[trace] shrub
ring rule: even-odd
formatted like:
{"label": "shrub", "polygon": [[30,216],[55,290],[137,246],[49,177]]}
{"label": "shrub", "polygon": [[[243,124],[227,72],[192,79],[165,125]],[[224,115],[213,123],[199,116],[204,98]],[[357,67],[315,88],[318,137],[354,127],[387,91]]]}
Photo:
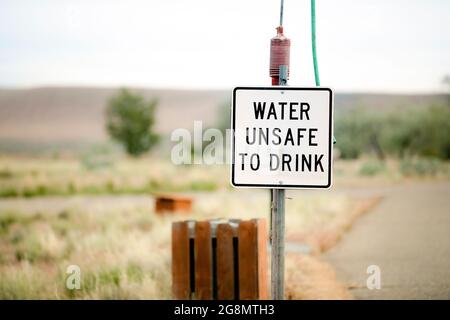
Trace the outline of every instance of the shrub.
{"label": "shrub", "polygon": [[115,155],[114,151],[111,146],[107,145],[95,145],[88,150],[82,154],[80,161],[83,167],[88,170],[95,170],[99,169],[112,167],[114,163],[115,159]]}
{"label": "shrub", "polygon": [[111,137],[123,145],[128,153],[133,156],[138,156],[151,149],[158,142],[159,138],[157,134],[153,132],[155,119],[154,115],[157,103],[155,100],[149,102],[139,95],[132,93],[125,89],[122,89],[119,94],[113,97],[109,102],[106,115],[107,119],[107,130]]}
{"label": "shrub", "polygon": [[17,220],[17,219],[14,215],[10,214],[4,214],[0,216],[0,234],[6,234],[8,231],[10,226],[16,222]]}
{"label": "shrub", "polygon": [[450,110],[448,106],[434,106],[428,108],[403,111],[396,111],[381,114],[365,111],[361,109],[351,111],[336,119],[335,130],[337,141],[336,146],[339,150],[342,158],[351,159],[357,158],[362,154],[369,151],[375,152],[379,159],[383,159],[386,153],[403,158],[412,156],[450,159]]}
{"label": "shrub", "polygon": [[432,176],[436,175],[440,173],[446,173],[446,169],[444,163],[438,159],[432,158],[427,159],[423,158],[421,159],[405,159],[401,161],[400,166],[400,172],[405,176]]}
{"label": "shrub", "polygon": [[357,109],[353,111],[350,111],[337,119],[335,126],[335,134],[337,141],[336,147],[339,149],[341,157],[345,159],[354,159],[359,157],[363,153],[370,150],[374,150],[380,159],[384,158],[384,154],[380,145],[380,132],[382,132],[383,120],[382,115],[372,114],[367,112],[363,109]]}
{"label": "shrub", "polygon": [[380,161],[370,161],[362,164],[359,170],[359,174],[365,176],[374,176],[386,170],[386,166],[384,162]]}
{"label": "shrub", "polygon": [[14,176],[13,172],[7,168],[3,168],[5,169],[0,169],[0,178],[5,178],[3,179],[12,178]]}

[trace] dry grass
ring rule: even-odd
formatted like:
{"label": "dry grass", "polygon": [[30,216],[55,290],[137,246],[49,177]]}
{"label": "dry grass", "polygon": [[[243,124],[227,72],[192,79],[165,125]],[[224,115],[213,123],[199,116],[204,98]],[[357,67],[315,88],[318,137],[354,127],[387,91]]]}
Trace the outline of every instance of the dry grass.
{"label": "dry grass", "polygon": [[415,158],[401,160],[397,159],[387,159],[384,161],[380,161],[371,157],[364,157],[354,160],[342,160],[334,161],[333,173],[335,186],[357,188],[361,186],[383,187],[387,185],[393,185],[410,182],[416,182],[442,180],[448,180],[450,177],[450,161],[441,161],[434,159],[413,159]]}
{"label": "dry grass", "polygon": [[[229,166],[204,166],[200,165],[182,166],[173,165],[168,160],[156,156],[137,159],[131,159],[111,153],[88,153],[80,159],[74,158],[25,157],[0,155],[0,198],[13,197],[33,197],[55,195],[63,196],[85,194],[89,195],[108,194],[146,194],[158,192],[180,192],[229,190]],[[334,161],[334,185],[338,187],[381,186],[388,184],[395,184],[413,180],[436,179],[448,179],[450,174],[450,162],[442,162],[432,167],[436,171],[432,176],[427,173],[415,173],[414,166],[403,175],[401,168],[405,167],[404,163],[390,159],[384,163],[380,163],[372,159],[361,159],[352,161]],[[418,169],[422,168],[425,162]]]}
{"label": "dry grass", "polygon": [[[268,213],[268,196],[266,192],[254,191],[230,192],[220,192],[194,195],[194,214],[156,215],[153,211],[153,200],[148,197],[81,197],[75,202],[67,201],[67,206],[51,205],[51,201],[60,201],[61,199],[46,200],[47,208],[41,204],[35,206],[39,199],[27,200],[31,205],[22,207],[21,211],[13,210],[21,200],[10,200],[9,206],[3,203],[0,211],[0,298],[6,299],[25,298],[45,299],[49,298],[64,299],[74,298],[85,299],[129,299],[170,299],[170,225],[172,221],[187,219],[206,219],[222,217],[244,218],[266,217]],[[293,198],[288,205],[288,233],[308,234],[315,222],[310,221],[332,222],[356,203],[345,195],[304,195],[299,199]],[[66,269],[71,264],[79,265],[82,273],[82,290],[69,291],[65,289]],[[304,259],[290,261],[287,277],[307,276],[309,268]],[[302,282],[293,282],[297,289],[288,293],[296,298],[305,288]]]}
{"label": "dry grass", "polygon": [[[0,199],[0,299],[112,299],[171,299],[170,258],[170,226],[172,221],[190,219],[235,218],[267,218],[269,211],[269,194],[267,190],[233,190],[228,186],[228,167],[194,166],[175,167],[162,159],[120,159],[111,166],[94,170],[86,170],[77,159],[21,158],[2,157],[0,161],[0,190],[15,189],[15,197]],[[314,252],[321,252],[335,242],[358,214],[373,205],[374,200],[367,197],[352,197],[344,193],[330,191],[318,192],[299,192],[289,191],[286,206],[287,241],[298,241],[309,244]],[[309,298],[346,297],[333,279],[330,269],[312,257],[289,255],[287,261],[288,297],[293,298]],[[153,198],[149,196],[147,186],[153,183],[152,192],[172,190],[185,190],[194,200],[193,214],[157,215],[153,212]],[[81,290],[70,291],[65,288],[66,270],[69,265],[77,265],[81,268],[82,284]],[[66,196],[25,198],[25,191],[39,188]],[[215,186],[214,190],[202,188],[202,184]],[[122,194],[148,193],[143,195],[117,195]],[[319,288],[319,292],[310,291],[313,287]],[[109,195],[84,195],[102,193]],[[313,286],[315,282],[324,284]]]}
{"label": "dry grass", "polygon": [[333,300],[352,299],[351,295],[348,291],[345,285],[337,281],[335,273],[332,267],[324,262],[315,257],[291,253],[286,255],[286,298],[294,300]]}
{"label": "dry grass", "polygon": [[166,160],[158,158],[143,158],[139,159],[121,158],[105,164],[98,163],[98,167],[89,168],[81,161],[74,158],[64,159],[17,157],[5,156],[0,158],[0,197],[30,197],[54,195],[59,195],[63,196],[79,194],[146,194],[161,191],[211,191],[228,187],[228,168],[221,166],[175,166]]}
{"label": "dry grass", "polygon": [[357,217],[373,208],[381,199],[379,196],[375,196],[356,200],[345,201],[346,197],[339,199],[342,202],[338,208],[333,208],[334,203],[329,203],[326,214],[314,215],[314,220],[309,222],[305,229],[301,230],[292,230],[292,228],[287,229],[287,241],[305,243],[309,245],[313,254],[319,254],[329,249],[335,245],[346,231],[350,228]]}
{"label": "dry grass", "polygon": [[[87,298],[91,299],[118,298],[170,298],[169,271],[169,229],[170,221],[164,217],[156,218],[141,208],[109,210],[105,211],[86,208],[82,211],[63,211],[57,214],[42,214],[37,218],[28,221],[28,213],[2,213],[2,222],[7,214],[10,220],[1,237],[0,298]],[[65,289],[66,268],[74,263],[82,270],[82,290],[72,292]]]}

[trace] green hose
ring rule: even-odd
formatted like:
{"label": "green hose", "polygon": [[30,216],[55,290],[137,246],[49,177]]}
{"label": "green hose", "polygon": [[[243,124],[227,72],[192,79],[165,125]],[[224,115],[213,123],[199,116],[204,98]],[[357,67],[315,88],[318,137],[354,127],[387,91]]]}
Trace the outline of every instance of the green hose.
{"label": "green hose", "polygon": [[320,86],[320,82],[318,66],[317,58],[316,43],[316,28],[315,7],[315,0],[311,0],[311,27],[312,47],[312,51],[314,68],[315,82],[316,86]]}
{"label": "green hose", "polygon": [[[314,70],[315,82],[316,86],[320,86],[320,80],[318,66],[317,58],[316,41],[316,28],[315,7],[315,0],[311,0],[311,29],[312,49],[313,60]],[[335,144],[336,140],[334,136],[333,137],[333,144]]]}

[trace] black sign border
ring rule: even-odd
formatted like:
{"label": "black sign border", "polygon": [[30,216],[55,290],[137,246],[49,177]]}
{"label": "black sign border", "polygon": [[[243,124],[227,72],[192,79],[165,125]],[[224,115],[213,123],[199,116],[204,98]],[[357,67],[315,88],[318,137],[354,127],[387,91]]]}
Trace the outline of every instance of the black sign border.
{"label": "black sign border", "polygon": [[[277,86],[270,87],[236,87],[233,89],[232,106],[232,122],[231,126],[232,130],[232,152],[231,175],[231,186],[239,188],[259,188],[282,189],[297,189],[301,188],[316,189],[327,189],[331,187],[332,183],[331,179],[332,163],[332,139],[333,131],[332,133],[333,123],[333,92],[331,88],[321,87],[299,87]],[[328,91],[330,95],[329,104],[329,141],[328,173],[328,181],[326,185],[290,185],[268,184],[239,184],[235,183],[235,130],[236,114],[235,110],[236,106],[236,92],[239,90],[284,90],[307,91]]]}

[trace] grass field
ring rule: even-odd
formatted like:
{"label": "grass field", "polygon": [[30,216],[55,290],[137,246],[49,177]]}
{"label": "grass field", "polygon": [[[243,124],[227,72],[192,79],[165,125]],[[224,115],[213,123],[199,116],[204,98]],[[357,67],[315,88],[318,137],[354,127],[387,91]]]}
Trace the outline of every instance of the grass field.
{"label": "grass field", "polygon": [[[230,189],[229,180],[229,166],[203,166],[199,165],[183,166],[174,166],[169,161],[155,157],[136,159],[123,158],[115,159],[66,158],[36,157],[0,156],[0,198],[15,197],[33,197],[54,195],[58,196],[112,194],[147,194],[161,192],[173,192],[212,191]],[[450,175],[450,163],[436,160],[411,159],[402,161],[390,160],[382,162],[369,158],[352,161],[336,161],[334,165],[334,186],[349,186],[363,184],[377,184],[396,183],[414,179],[447,179]]]}
{"label": "grass field", "polygon": [[[185,219],[208,219],[220,217],[246,218],[267,217],[268,212],[267,193],[260,192],[238,195],[231,191],[211,194],[194,196],[195,205],[194,214],[156,215],[153,210],[153,198],[144,196],[94,197],[80,197],[66,204],[51,204],[59,199],[48,199],[43,207],[39,199],[32,199],[30,204],[19,211],[11,208],[16,207],[18,199],[5,200],[2,205],[0,216],[0,298],[123,298],[170,298],[170,221]],[[343,221],[348,221],[363,204],[362,200],[353,200],[344,195],[327,197],[314,195],[290,200],[287,207],[288,237],[307,236],[326,225],[329,230],[339,228]],[[82,289],[73,291],[65,290],[66,267],[76,264],[82,269]]]}
{"label": "grass field", "polygon": [[0,197],[30,197],[54,195],[65,196],[80,194],[96,195],[101,194],[148,194],[153,192],[212,191],[228,185],[227,168],[219,167],[212,167],[190,166],[172,166],[169,161],[161,160],[157,158],[145,159],[121,159],[115,162],[105,161],[103,163],[97,160],[96,164],[86,164],[82,159],[70,158],[66,159],[15,157],[2,157],[0,161]]}
{"label": "grass field", "polygon": [[[0,161],[0,299],[68,299],[72,298],[83,299],[167,299],[171,298],[170,253],[170,226],[172,221],[190,219],[235,218],[267,218],[269,210],[268,193],[264,190],[232,190],[228,184],[228,167],[212,167],[194,166],[174,167],[166,161],[151,158],[136,160],[124,159],[90,170],[75,158],[32,158],[3,156]],[[342,192],[325,191],[321,192],[290,192],[286,203],[287,219],[286,240],[309,245],[313,253],[318,253],[332,246],[358,215],[372,207],[379,199],[372,196],[356,196]],[[332,271],[311,256],[289,254],[287,258],[288,298],[347,297],[343,288],[335,284]],[[434,174],[393,175],[400,163],[389,162],[379,169],[377,163],[369,159],[356,162],[338,162],[335,166],[337,188],[372,183],[398,183],[415,179],[446,179],[448,164],[441,164]],[[153,192],[182,192],[194,199],[193,214],[155,215]],[[66,290],[67,268],[71,265],[80,266],[82,276],[81,290]]]}

